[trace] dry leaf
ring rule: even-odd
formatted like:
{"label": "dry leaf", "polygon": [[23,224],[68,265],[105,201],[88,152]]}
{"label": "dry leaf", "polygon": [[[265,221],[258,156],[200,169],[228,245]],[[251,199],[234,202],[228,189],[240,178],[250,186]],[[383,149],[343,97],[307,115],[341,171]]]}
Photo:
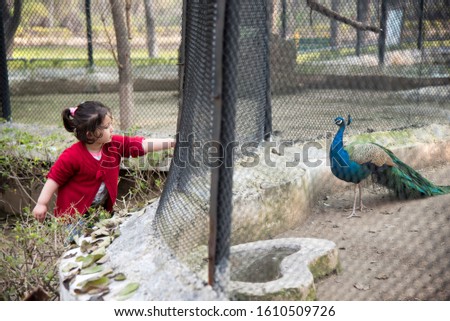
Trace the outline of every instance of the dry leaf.
{"label": "dry leaf", "polygon": [[105,269],[98,275],[101,276],[105,276],[113,273],[113,270],[109,267]]}
{"label": "dry leaf", "polygon": [[97,261],[106,255],[106,251],[105,247],[99,247],[99,248],[92,252],[91,254],[94,258],[95,261]]}
{"label": "dry leaf", "polygon": [[122,281],[126,279],[126,278],[125,274],[121,273],[119,273],[115,275],[114,274],[113,279],[116,281]]}
{"label": "dry leaf", "polygon": [[78,268],[80,266],[76,263],[74,262],[70,262],[66,264],[62,270],[62,272],[67,273],[71,272],[74,269]]}
{"label": "dry leaf", "polygon": [[84,293],[97,294],[103,292],[107,289],[107,285],[108,285],[110,281],[108,277],[104,276],[100,276],[102,277],[95,277],[84,281],[76,285],[80,288],[73,290],[78,294]]}
{"label": "dry leaf", "polygon": [[103,227],[91,233],[91,237],[96,238],[103,236],[108,236],[110,234],[108,230],[104,227]]}
{"label": "dry leaf", "polygon": [[139,287],[139,283],[129,283],[118,293],[116,299],[119,300],[125,300],[129,298],[136,292]]}
{"label": "dry leaf", "polygon": [[109,256],[105,255],[96,262],[98,264],[103,264],[108,261],[108,257]]}
{"label": "dry leaf", "polygon": [[83,275],[96,273],[100,272],[104,270],[104,267],[100,265],[95,265],[95,264],[87,268],[83,269],[80,271],[80,275]]}
{"label": "dry leaf", "polygon": [[94,257],[90,254],[86,256],[82,261],[82,269],[86,268],[92,265],[95,261]]}
{"label": "dry leaf", "polygon": [[85,240],[83,240],[80,247],[80,251],[83,253],[87,253],[91,249],[93,245],[87,241]]}
{"label": "dry leaf", "polygon": [[97,245],[97,247],[105,247],[105,248],[110,245],[111,241],[111,239],[108,235],[107,237],[101,238],[96,239],[93,243]]}

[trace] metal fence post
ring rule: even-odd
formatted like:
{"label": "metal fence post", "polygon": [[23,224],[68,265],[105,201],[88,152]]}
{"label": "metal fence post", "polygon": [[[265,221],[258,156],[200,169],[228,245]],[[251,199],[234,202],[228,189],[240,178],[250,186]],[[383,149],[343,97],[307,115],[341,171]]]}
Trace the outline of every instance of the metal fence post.
{"label": "metal fence post", "polygon": [[85,0],[85,8],[86,20],[87,40],[88,58],[89,64],[89,68],[93,68],[94,64],[93,55],[92,32],[91,10],[91,1],[89,0]]}
{"label": "metal fence post", "polygon": [[381,30],[379,34],[378,45],[378,51],[379,65],[384,65],[385,59],[386,48],[387,20],[387,14],[388,0],[381,0],[381,11],[380,24],[380,28]]}
{"label": "metal fence post", "polygon": [[218,15],[215,32],[217,41],[215,50],[216,60],[215,86],[214,90],[213,139],[217,144],[219,155],[223,155],[223,161],[220,166],[211,169],[210,229],[209,250],[210,263],[209,268],[209,284],[212,284],[216,292],[225,294],[229,275],[229,259],[231,239],[233,168],[233,152],[229,148],[235,141],[235,126],[237,95],[238,54],[239,50],[239,15],[240,1],[217,1],[217,11]]}
{"label": "metal fence post", "polygon": [[[219,155],[223,155],[224,148],[221,144],[221,131],[223,104],[222,89],[223,37],[225,21],[225,1],[217,1],[217,19],[214,32],[216,41],[215,48],[215,61],[216,73],[214,76],[215,83],[213,97],[214,101],[212,141],[216,143],[216,147],[219,152]],[[208,283],[216,288],[221,285],[216,283],[216,269],[221,259],[217,253],[222,242],[218,238],[222,237],[218,231],[218,222],[220,218],[222,208],[219,205],[219,188],[221,172],[221,167],[226,165],[223,162],[222,166],[211,169],[210,215],[209,251],[208,255],[209,259],[208,279]]]}
{"label": "metal fence post", "polygon": [[419,17],[418,34],[417,47],[420,51],[422,49],[423,45],[423,36],[424,28],[423,30],[424,24],[424,8],[425,0],[420,0],[419,7]]}
{"label": "metal fence post", "polygon": [[7,121],[11,121],[11,108],[10,103],[9,82],[7,62],[7,52],[5,35],[4,31],[3,10],[3,6],[0,5],[0,100],[2,107],[2,118],[6,119]]}
{"label": "metal fence post", "polygon": [[282,7],[281,16],[281,38],[285,40],[287,37],[287,5],[286,0],[282,0],[281,3]]}
{"label": "metal fence post", "polygon": [[272,125],[272,110],[271,99],[272,95],[271,90],[271,66],[270,62],[271,58],[270,53],[270,46],[272,19],[273,12],[272,10],[271,1],[268,1],[266,9],[266,26],[265,35],[266,39],[265,43],[266,55],[266,68],[267,72],[266,79],[266,100],[265,113],[264,130],[263,132],[264,136],[264,140],[269,141],[272,135],[273,130]]}

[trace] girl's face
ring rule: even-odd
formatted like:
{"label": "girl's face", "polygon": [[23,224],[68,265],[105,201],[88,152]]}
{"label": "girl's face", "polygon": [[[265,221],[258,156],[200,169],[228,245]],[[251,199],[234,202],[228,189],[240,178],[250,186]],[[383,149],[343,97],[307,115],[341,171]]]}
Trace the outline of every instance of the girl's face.
{"label": "girl's face", "polygon": [[110,142],[112,138],[113,133],[113,129],[112,118],[110,115],[106,115],[101,125],[97,130],[96,136],[102,136],[97,139],[95,143],[100,144],[104,144]]}

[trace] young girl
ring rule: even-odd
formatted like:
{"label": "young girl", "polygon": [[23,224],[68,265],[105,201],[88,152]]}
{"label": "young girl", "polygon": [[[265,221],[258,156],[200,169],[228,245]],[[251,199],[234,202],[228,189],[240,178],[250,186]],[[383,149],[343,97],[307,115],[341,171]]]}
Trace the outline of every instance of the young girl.
{"label": "young girl", "polygon": [[56,205],[54,212],[56,217],[68,215],[85,214],[89,208],[103,206],[106,210],[111,211],[116,200],[118,187],[119,168],[122,157],[136,157],[141,156],[151,151],[156,151],[173,147],[175,143],[175,139],[145,139],[141,137],[132,137],[113,135],[112,115],[109,108],[99,102],[87,101],[75,107],[65,109],[62,113],[63,122],[67,131],[73,132],[79,141],[68,148],[61,154],[48,173],[46,182],[42,190],[35,207],[32,212],[35,218],[40,221],[44,221],[48,208],[48,204],[53,194],[58,190]]}

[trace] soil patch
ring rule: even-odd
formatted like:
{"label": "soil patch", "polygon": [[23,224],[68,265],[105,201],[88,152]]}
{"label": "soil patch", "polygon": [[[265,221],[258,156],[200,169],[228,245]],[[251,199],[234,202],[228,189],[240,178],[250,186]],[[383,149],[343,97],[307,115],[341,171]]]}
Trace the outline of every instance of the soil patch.
{"label": "soil patch", "polygon": [[[334,241],[339,249],[342,271],[316,283],[317,287],[317,296],[319,300],[450,300],[450,195],[446,195],[414,200],[398,200],[393,198],[386,189],[370,185],[363,189],[363,201],[368,208],[356,218],[347,219],[353,204],[353,187],[349,183],[349,187],[338,194],[322,196],[315,207],[311,216],[303,225],[297,227],[277,237],[314,237],[328,239]],[[425,169],[420,172],[425,176],[440,185],[450,185],[450,165]]]}

